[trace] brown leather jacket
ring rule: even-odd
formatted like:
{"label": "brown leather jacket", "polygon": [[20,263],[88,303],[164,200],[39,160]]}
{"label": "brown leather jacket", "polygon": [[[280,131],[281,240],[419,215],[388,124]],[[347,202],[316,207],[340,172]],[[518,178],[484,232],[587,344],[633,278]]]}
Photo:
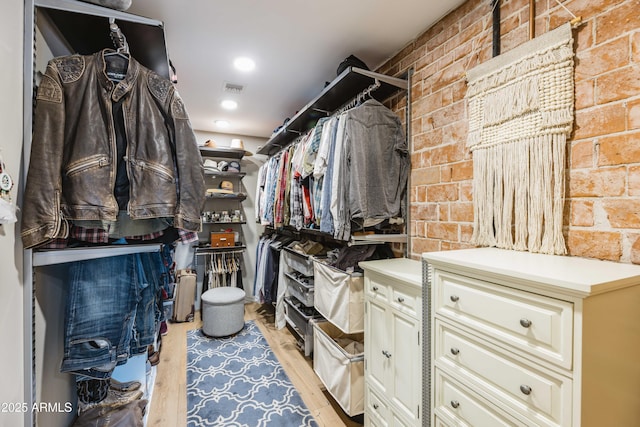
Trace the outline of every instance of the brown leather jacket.
{"label": "brown leather jacket", "polygon": [[127,141],[126,168],[130,184],[128,212],[131,219],[166,218],[173,221],[174,227],[197,232],[200,226],[200,214],[205,200],[204,173],[201,156],[183,103],[170,81],[147,69],[131,57],[125,78],[117,83],[107,78],[103,51],[88,56],[74,55],[51,59],[38,89],[32,147],[22,210],[22,237],[25,248],[34,247],[54,238],[67,237],[70,220],[97,220],[116,221],[118,205],[114,196],[117,159],[112,103],[122,100],[125,132]]}

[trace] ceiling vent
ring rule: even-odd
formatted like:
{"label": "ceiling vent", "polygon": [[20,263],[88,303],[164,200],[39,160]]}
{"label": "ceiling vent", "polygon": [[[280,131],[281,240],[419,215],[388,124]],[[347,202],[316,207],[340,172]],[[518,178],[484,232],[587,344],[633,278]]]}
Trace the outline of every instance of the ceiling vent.
{"label": "ceiling vent", "polygon": [[224,82],[223,91],[224,92],[233,94],[238,95],[242,93],[244,89],[244,86],[240,84],[231,83],[227,82]]}

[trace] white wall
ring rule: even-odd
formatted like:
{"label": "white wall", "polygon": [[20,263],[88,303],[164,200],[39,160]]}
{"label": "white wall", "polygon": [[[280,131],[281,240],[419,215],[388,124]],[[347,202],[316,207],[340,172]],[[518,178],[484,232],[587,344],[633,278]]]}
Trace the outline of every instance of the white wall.
{"label": "white wall", "polygon": [[248,198],[241,204],[248,224],[242,226],[242,234],[247,246],[244,256],[244,264],[243,285],[248,297],[253,298],[253,285],[255,272],[256,258],[256,250],[257,242],[263,231],[263,227],[255,222],[255,192],[257,184],[258,169],[266,160],[267,156],[255,154],[259,146],[264,145],[267,139],[247,136],[220,134],[198,131],[196,129],[195,133],[199,144],[203,144],[210,139],[214,140],[219,147],[229,146],[232,138],[239,138],[243,140],[245,149],[253,153],[253,156],[246,156],[242,159],[241,164],[242,171],[248,173],[242,180],[243,186]]}
{"label": "white wall", "polygon": [[[0,226],[0,344],[0,375],[2,387],[0,387],[0,405],[24,402],[23,328],[22,247],[16,224]],[[11,193],[15,202],[21,174],[22,134],[22,125],[23,37],[23,1],[13,0],[3,2],[0,18],[0,58],[2,58],[2,76],[0,80],[0,125],[1,132],[0,143],[0,151],[8,171],[16,183]],[[0,410],[0,426],[12,427],[24,425],[24,415],[18,412],[8,413]]]}

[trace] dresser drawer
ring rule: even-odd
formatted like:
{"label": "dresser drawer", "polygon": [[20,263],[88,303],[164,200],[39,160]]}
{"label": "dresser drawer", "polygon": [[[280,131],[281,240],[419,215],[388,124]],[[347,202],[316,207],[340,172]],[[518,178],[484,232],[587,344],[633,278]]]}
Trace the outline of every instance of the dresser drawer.
{"label": "dresser drawer", "polygon": [[434,290],[433,301],[436,314],[462,323],[493,339],[499,340],[524,352],[532,354],[567,369],[572,369],[573,315],[573,304],[568,302],[538,295],[458,275],[437,271],[434,275]]}
{"label": "dresser drawer", "polygon": [[440,413],[443,417],[455,420],[455,425],[483,426],[490,427],[525,426],[525,424],[521,423],[510,417],[490,404],[482,400],[479,396],[465,388],[438,369],[436,369],[434,379],[436,390],[436,394],[434,397],[435,409],[436,413]]}
{"label": "dresser drawer", "polygon": [[393,290],[386,284],[378,280],[374,277],[365,276],[365,291],[366,295],[373,300],[380,301],[388,301]]}
{"label": "dresser drawer", "polygon": [[418,295],[414,292],[409,292],[402,288],[394,288],[391,293],[391,306],[396,309],[417,319],[421,314],[421,295]]}
{"label": "dresser drawer", "polygon": [[366,393],[366,402],[365,417],[370,417],[370,425],[383,426],[387,426],[387,424],[384,420],[389,420],[389,409],[386,403],[378,397],[378,395],[367,386],[365,391]]}
{"label": "dresser drawer", "polygon": [[571,426],[572,391],[572,380],[525,361],[516,359],[509,353],[488,344],[471,335],[441,321],[436,319],[435,326],[436,354],[434,354],[436,367],[441,368],[490,399],[495,398],[523,414],[535,418],[537,424],[551,426]]}

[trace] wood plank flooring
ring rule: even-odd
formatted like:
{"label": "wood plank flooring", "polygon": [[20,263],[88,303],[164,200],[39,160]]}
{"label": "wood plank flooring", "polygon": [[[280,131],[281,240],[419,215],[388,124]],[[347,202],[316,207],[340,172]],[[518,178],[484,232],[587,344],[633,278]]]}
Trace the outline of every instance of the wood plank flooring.
{"label": "wood plank flooring", "polygon": [[[290,379],[300,394],[306,405],[321,427],[356,427],[362,425],[362,416],[349,418],[326,390],[324,386],[313,370],[311,358],[307,358],[298,348],[294,337],[288,329],[276,330],[274,323],[273,306],[251,303],[245,305],[245,320],[255,320],[258,326]],[[160,357],[147,426],[152,427],[177,427],[186,426],[186,331],[200,328],[202,324],[198,313],[194,322],[180,323],[170,323],[168,334],[163,337]]]}

